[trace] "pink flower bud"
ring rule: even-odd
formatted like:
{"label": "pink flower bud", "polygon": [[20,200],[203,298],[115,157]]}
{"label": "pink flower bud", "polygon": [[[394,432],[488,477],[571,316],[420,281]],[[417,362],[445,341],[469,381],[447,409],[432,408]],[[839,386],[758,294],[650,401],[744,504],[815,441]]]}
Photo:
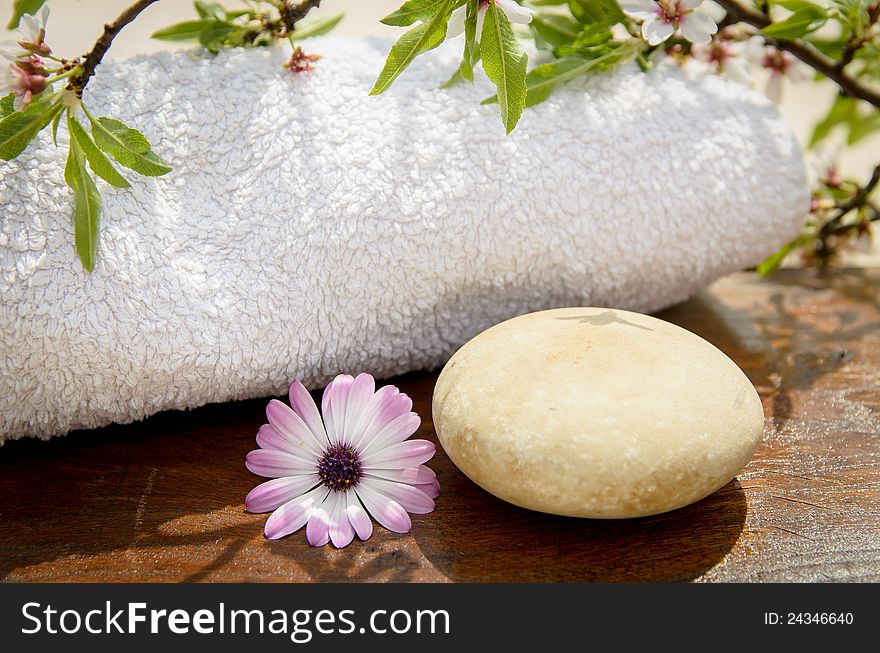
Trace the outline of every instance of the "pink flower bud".
{"label": "pink flower bud", "polygon": [[294,50],[290,59],[284,66],[294,73],[301,73],[310,71],[314,69],[314,63],[321,59],[320,55],[306,54],[298,45]]}

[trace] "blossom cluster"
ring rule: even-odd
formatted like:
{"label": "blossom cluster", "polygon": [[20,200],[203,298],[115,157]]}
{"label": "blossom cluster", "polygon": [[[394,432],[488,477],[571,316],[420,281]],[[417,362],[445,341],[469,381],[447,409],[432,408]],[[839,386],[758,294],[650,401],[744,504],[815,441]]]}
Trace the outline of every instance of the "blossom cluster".
{"label": "blossom cluster", "polygon": [[34,98],[44,92],[48,85],[47,79],[54,70],[48,66],[45,58],[51,55],[52,50],[45,41],[46,23],[49,13],[49,7],[44,5],[36,15],[24,15],[21,20],[17,40],[0,42],[0,66],[0,95],[14,94],[14,110],[19,111],[25,110]]}
{"label": "blossom cluster", "polygon": [[[119,188],[129,188],[131,183],[116,169],[118,165],[147,176],[161,176],[172,170],[153,150],[147,139],[138,131],[113,118],[93,115],[82,101],[82,93],[107,47],[103,45],[81,58],[68,59],[57,57],[47,42],[46,26],[50,8],[40,2],[35,14],[23,13],[23,3],[16,3],[13,21],[18,27],[16,39],[0,43],[0,124],[0,158],[7,161],[17,158],[42,131],[51,125],[53,142],[59,147],[58,132],[63,120],[68,130],[67,150],[64,178],[73,193],[74,250],[87,271],[93,270],[98,252],[101,196],[92,174]],[[56,83],[64,86],[57,91],[53,88]]]}
{"label": "blossom cluster", "polygon": [[723,14],[714,3],[697,0],[622,0],[621,5],[625,13],[641,22],[640,34],[650,46],[669,45],[659,50],[660,53],[681,60],[691,58],[709,65],[718,74],[748,85],[754,85],[756,71],[763,70],[767,81],[765,92],[770,99],[778,103],[782,98],[783,80],[787,78],[791,82],[800,82],[809,79],[810,69],[787,52],[766,44],[761,36],[740,28],[729,27],[719,30],[715,17]]}

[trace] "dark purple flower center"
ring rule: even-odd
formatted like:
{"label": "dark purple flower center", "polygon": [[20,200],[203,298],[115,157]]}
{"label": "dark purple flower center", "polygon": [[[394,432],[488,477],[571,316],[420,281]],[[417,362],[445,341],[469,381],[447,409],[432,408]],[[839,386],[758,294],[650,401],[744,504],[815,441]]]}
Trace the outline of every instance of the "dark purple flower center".
{"label": "dark purple flower center", "polygon": [[362,474],[361,463],[358,453],[347,445],[332,445],[325,452],[318,465],[318,474],[323,484],[332,490],[342,491],[355,487]]}

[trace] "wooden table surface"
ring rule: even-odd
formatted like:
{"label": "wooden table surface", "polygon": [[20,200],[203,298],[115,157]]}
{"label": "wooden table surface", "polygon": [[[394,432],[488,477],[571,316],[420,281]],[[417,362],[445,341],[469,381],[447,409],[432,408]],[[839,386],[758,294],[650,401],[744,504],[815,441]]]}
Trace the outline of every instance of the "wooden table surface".
{"label": "wooden table surface", "polygon": [[[764,282],[745,272],[724,279],[690,301],[659,315],[714,342],[740,365],[760,392],[766,413],[764,441],[740,478],[697,504],[656,517],[620,521],[579,520],[535,513],[509,505],[482,491],[459,472],[440,449],[432,464],[443,486],[434,514],[414,516],[412,533],[400,536],[377,528],[372,539],[341,550],[308,547],[303,531],[275,543],[261,537],[265,516],[246,514],[242,499],[259,480],[244,469],[243,460],[264,417],[265,399],[212,406],[193,411],[161,414],[138,424],[77,433],[47,442],[27,439],[0,447],[0,577],[10,581],[565,581],[879,581],[880,569],[880,271],[848,270],[827,273],[787,270]],[[430,400],[436,373],[416,373],[393,380],[413,398],[423,424],[417,436],[436,440],[430,418]]]}

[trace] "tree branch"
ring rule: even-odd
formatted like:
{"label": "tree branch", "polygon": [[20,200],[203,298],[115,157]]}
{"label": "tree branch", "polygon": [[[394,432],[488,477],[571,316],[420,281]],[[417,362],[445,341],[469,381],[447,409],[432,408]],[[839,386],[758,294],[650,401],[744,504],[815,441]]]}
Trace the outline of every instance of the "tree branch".
{"label": "tree branch", "polygon": [[832,235],[837,235],[841,232],[840,224],[844,217],[850,212],[861,208],[869,204],[869,200],[872,193],[880,184],[880,163],[874,169],[871,177],[867,184],[859,189],[856,193],[850,200],[839,206],[836,214],[833,218],[823,225],[819,233],[820,238],[825,238]]}
{"label": "tree branch", "polygon": [[873,26],[880,18],[880,2],[876,6],[868,9],[868,23],[863,29],[861,34],[853,34],[850,38],[839,60],[836,65],[837,69],[841,71],[854,60],[855,56],[869,39],[868,34]]}
{"label": "tree branch", "polygon": [[860,207],[864,205],[873,191],[880,183],[880,163],[874,169],[871,177],[868,183],[857,192],[855,196],[847,203],[840,207],[844,213]]}
{"label": "tree branch", "polygon": [[74,91],[79,97],[110,47],[114,39],[123,28],[130,23],[144,10],[159,0],[140,0],[130,6],[111,23],[104,26],[104,31],[93,47],[83,58],[81,65],[83,69],[81,73],[71,78],[67,88]]}
{"label": "tree branch", "polygon": [[[868,85],[846,73],[838,62],[825,55],[812,45],[802,40],[775,39],[767,36],[763,36],[766,42],[789,53],[838,84],[845,94],[865,101],[880,109],[880,89]],[[767,15],[743,5],[737,0],[716,0],[735,20],[746,23],[758,29],[768,26],[771,22]]]}
{"label": "tree branch", "polygon": [[321,0],[304,0],[300,1],[292,0],[283,0],[283,4],[279,9],[281,19],[288,33],[293,31],[297,22],[301,20],[313,9],[319,7]]}

